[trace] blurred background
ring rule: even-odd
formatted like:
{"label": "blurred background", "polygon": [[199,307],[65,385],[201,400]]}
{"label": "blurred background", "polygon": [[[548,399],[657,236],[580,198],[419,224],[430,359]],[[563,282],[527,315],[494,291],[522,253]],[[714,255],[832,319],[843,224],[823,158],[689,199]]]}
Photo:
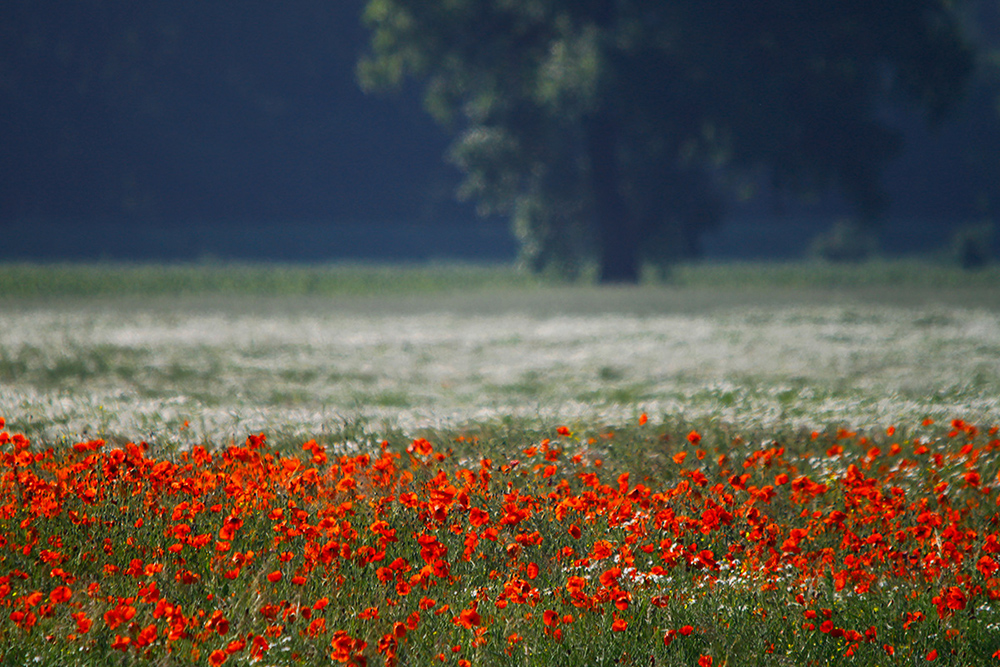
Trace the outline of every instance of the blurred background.
{"label": "blurred background", "polygon": [[[464,177],[460,161],[446,159],[454,136],[473,121],[441,124],[425,111],[426,76],[404,77],[391,92],[364,92],[358,81],[358,60],[392,58],[391,48],[372,44],[372,35],[412,3],[351,0],[149,0],[140,3],[121,0],[4,0],[0,16],[0,260],[117,260],[404,261],[451,260],[511,262],[524,241],[512,232],[510,210],[477,215],[476,198],[460,202],[455,195]],[[1000,207],[1000,0],[968,0],[954,16],[972,62],[940,122],[926,123],[925,107],[877,100],[872,113],[903,139],[879,175],[886,202],[873,229],[873,247],[886,256],[942,253],[966,236],[995,255],[996,239],[988,233]],[[819,253],[836,259],[837,233],[850,235],[857,208],[835,183],[789,198],[753,169],[755,187],[728,198],[717,222],[701,228],[685,259],[789,259]]]}

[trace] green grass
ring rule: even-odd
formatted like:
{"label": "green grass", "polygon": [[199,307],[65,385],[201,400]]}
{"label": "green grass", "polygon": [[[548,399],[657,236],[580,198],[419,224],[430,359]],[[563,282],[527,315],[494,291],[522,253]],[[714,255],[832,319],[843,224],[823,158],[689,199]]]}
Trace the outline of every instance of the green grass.
{"label": "green grass", "polygon": [[409,294],[484,287],[523,287],[535,284],[535,279],[504,266],[449,264],[416,266],[353,264],[317,265],[262,263],[209,263],[184,264],[72,263],[58,264],[9,263],[0,265],[0,295],[9,298],[144,296],[229,295],[271,296],[275,297],[392,294]]}
{"label": "green grass", "polygon": [[688,287],[721,287],[840,288],[981,289],[994,289],[1000,286],[1000,265],[992,265],[976,271],[967,271],[953,265],[928,260],[912,259],[897,259],[838,264],[820,261],[704,263],[682,264],[677,266],[669,276],[668,283]]}
{"label": "green grass", "polygon": [[[510,265],[480,265],[456,263],[399,265],[351,264],[218,263],[214,262],[163,264],[105,263],[0,263],[0,296],[7,299],[71,297],[242,295],[262,297],[408,295],[484,289],[526,291],[561,285],[559,281],[530,275]],[[664,278],[651,271],[645,273],[644,285],[691,289],[763,290],[774,289],[873,289],[991,290],[1000,285],[1000,266],[992,266],[976,271],[964,271],[952,265],[913,259],[899,260],[879,260],[855,264],[834,264],[816,261],[775,262],[683,263],[674,266]]]}
{"label": "green grass", "polygon": [[0,410],[36,437],[67,438],[102,427],[106,437],[129,438],[139,431],[178,443],[177,426],[188,420],[205,441],[222,441],[264,428],[290,442],[350,418],[403,429],[426,424],[452,425],[505,415],[545,419],[624,419],[640,411],[697,416],[750,424],[890,423],[927,416],[990,419],[1000,412],[1000,282],[990,283],[993,269],[977,273],[909,261],[836,266],[809,263],[779,264],[680,265],[668,282],[628,286],[567,285],[541,281],[509,267],[459,265],[395,266],[189,265],[0,265]]}

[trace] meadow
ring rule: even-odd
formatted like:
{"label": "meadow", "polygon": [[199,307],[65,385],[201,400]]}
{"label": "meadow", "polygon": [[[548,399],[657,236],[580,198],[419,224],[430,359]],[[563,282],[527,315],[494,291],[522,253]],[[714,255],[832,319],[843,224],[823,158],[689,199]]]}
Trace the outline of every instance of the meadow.
{"label": "meadow", "polygon": [[154,664],[651,665],[1000,664],[997,425],[1000,421],[1000,270],[969,273],[913,261],[857,265],[692,265],[634,288],[556,284],[495,266],[0,266],[0,448],[0,651],[6,664],[113,664],[125,657]]}

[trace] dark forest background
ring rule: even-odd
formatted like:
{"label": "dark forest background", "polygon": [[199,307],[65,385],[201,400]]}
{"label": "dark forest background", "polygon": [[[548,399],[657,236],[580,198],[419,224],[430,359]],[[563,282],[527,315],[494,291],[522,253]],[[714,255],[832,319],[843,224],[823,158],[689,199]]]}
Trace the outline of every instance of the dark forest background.
{"label": "dark forest background", "polygon": [[[391,95],[366,95],[357,84],[355,66],[369,36],[359,21],[363,0],[289,0],[279,3],[256,0],[79,0],[74,2],[7,0],[0,7],[0,258],[13,259],[368,259],[512,259],[517,249],[505,218],[478,218],[472,205],[455,202],[459,173],[443,159],[449,138],[423,110],[416,87]],[[995,219],[1000,202],[1000,1],[978,0],[966,5],[967,30],[978,48],[976,72],[964,98],[945,122],[929,129],[918,113],[892,108],[884,111],[907,138],[903,154],[888,167],[884,181],[891,201],[879,244],[886,254],[936,252],[962,227]],[[835,194],[803,202],[781,200],[765,191],[751,200],[737,204],[723,226],[703,239],[709,257],[791,257],[803,253],[813,238],[850,211]]]}

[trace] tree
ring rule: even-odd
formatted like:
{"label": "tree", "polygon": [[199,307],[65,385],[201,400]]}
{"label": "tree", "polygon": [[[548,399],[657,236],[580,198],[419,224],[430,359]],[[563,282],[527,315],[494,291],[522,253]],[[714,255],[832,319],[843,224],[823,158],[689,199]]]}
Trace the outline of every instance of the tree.
{"label": "tree", "polygon": [[888,101],[904,99],[922,106],[932,120],[941,117],[960,93],[973,59],[949,0],[753,0],[368,0],[364,20],[371,30],[371,49],[358,65],[362,84],[371,89],[397,86],[410,77],[424,82],[426,108],[456,135],[449,155],[466,175],[459,195],[476,199],[482,212],[511,214],[525,260],[536,268],[554,266],[572,272],[586,257],[598,260],[601,281],[637,281],[642,260],[695,253],[700,235],[720,220],[732,182],[766,172],[776,187],[793,193],[837,187],[865,218],[875,219],[885,203],[879,185],[880,168],[899,149],[899,137],[879,116]]}

